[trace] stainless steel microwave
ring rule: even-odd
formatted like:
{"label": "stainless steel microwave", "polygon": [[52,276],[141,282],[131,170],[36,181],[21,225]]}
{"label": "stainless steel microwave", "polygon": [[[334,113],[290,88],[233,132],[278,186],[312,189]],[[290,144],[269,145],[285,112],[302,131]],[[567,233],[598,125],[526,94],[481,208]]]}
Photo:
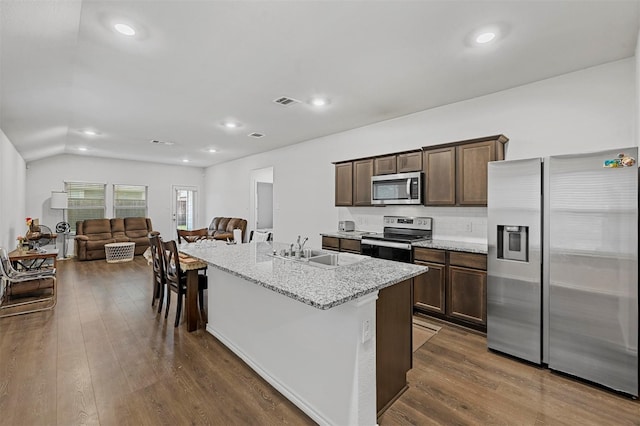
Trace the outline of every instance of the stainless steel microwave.
{"label": "stainless steel microwave", "polygon": [[391,205],[418,204],[422,203],[422,172],[413,172],[409,173],[404,173],[388,175],[372,176],[372,204],[377,205]]}

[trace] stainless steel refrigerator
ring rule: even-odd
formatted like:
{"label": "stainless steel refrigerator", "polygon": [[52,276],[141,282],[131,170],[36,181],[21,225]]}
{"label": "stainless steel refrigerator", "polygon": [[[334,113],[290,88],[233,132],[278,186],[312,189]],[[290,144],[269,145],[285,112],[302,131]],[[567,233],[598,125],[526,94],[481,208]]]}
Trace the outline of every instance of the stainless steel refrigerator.
{"label": "stainless steel refrigerator", "polygon": [[488,246],[487,339],[489,348],[606,386],[638,397],[638,184],[637,147],[591,153],[488,163]]}

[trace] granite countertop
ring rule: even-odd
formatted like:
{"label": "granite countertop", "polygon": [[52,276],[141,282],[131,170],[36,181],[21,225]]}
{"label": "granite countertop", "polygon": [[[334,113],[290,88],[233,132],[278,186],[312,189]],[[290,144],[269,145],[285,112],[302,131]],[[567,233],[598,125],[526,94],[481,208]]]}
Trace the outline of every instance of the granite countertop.
{"label": "granite countertop", "polygon": [[[487,243],[476,243],[457,240],[444,240],[435,239],[428,241],[416,242],[412,244],[415,247],[421,247],[447,250],[483,254],[487,253]],[[366,231],[334,231],[336,232],[322,233],[319,235],[323,236],[348,239],[360,240],[368,234],[376,234],[376,232]]]}
{"label": "granite countertop", "polygon": [[[200,259],[214,267],[319,309],[326,310],[429,271],[425,266],[391,261],[363,256],[361,261],[336,267],[332,269],[319,266],[312,266],[304,262],[272,256],[274,249],[278,251],[284,248],[289,248],[289,244],[274,242],[268,242],[228,245],[220,241],[208,241],[204,243],[181,244],[178,248],[181,252]],[[344,254],[354,260],[354,254]],[[339,259],[343,253],[338,253]]]}
{"label": "granite countertop", "polygon": [[435,240],[417,242],[413,243],[413,247],[420,247],[464,252],[483,254],[487,253],[487,243],[475,243],[456,240],[443,240],[433,239]]}
{"label": "granite countertop", "polygon": [[376,232],[364,231],[335,231],[327,233],[322,233],[319,235],[324,236],[338,238],[348,239],[361,240],[362,236],[369,234],[373,234]]}

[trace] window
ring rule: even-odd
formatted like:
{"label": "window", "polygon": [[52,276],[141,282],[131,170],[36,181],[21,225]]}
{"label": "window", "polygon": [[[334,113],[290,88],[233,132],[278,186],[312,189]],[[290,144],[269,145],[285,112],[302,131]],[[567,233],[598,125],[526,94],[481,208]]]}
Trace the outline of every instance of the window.
{"label": "window", "polygon": [[118,218],[133,217],[147,217],[147,186],[131,185],[113,185],[113,199],[114,217]]}
{"label": "window", "polygon": [[68,208],[67,213],[68,221],[71,226],[71,231],[76,232],[76,222],[88,219],[98,219],[105,218],[105,184],[69,182],[65,182],[65,190],[68,195]]}

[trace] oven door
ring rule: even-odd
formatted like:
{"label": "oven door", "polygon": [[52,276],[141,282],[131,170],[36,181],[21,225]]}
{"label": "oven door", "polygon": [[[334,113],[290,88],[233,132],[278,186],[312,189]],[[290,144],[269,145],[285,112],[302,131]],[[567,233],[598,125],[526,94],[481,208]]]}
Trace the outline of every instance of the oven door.
{"label": "oven door", "polygon": [[408,263],[413,263],[413,251],[410,243],[399,243],[381,240],[361,239],[361,254],[377,258]]}

